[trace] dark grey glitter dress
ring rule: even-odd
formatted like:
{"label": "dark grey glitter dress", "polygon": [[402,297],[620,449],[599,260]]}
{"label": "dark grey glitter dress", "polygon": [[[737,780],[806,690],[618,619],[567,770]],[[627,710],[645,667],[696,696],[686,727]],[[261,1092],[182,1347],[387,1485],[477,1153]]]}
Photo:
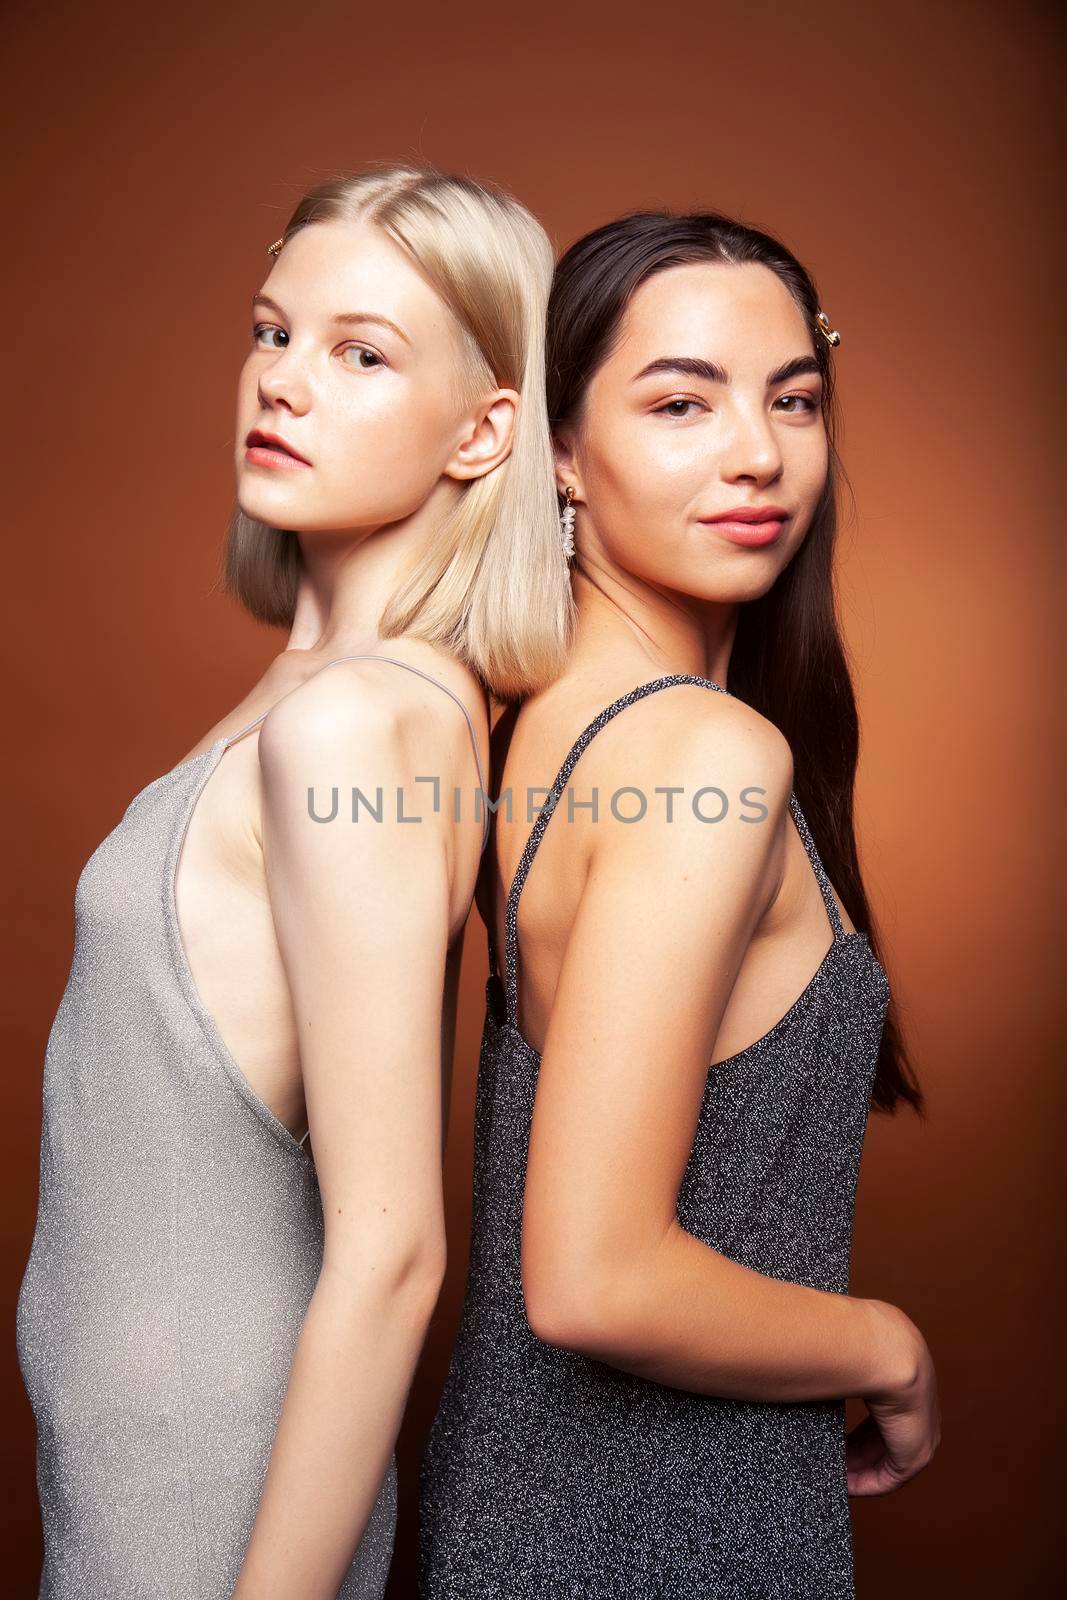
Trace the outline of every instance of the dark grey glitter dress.
{"label": "dark grey glitter dress", "polygon": [[[517,906],[535,851],[578,757],[600,728],[632,702],[679,682],[727,693],[709,679],[678,673],[640,685],[603,710],[572,746],[524,848],[507,902],[506,987],[491,975],[477,1083],[472,1247],[461,1324],[421,1474],[419,1594],[427,1600],[563,1600],[774,1596],[821,1600],[854,1595],[850,1516],[846,1488],[844,1402],[751,1403],[708,1396],[651,1382],[537,1339],[526,1321],[520,1271],[522,1210],[530,1129],[540,1057],[517,1031]],[[711,1069],[677,1203],[677,1219],[690,1234],[758,1272],[833,1292],[847,1292],[855,1189],[889,982],[865,935],[846,932],[805,820],[793,794],[789,805],[821,889],[834,938],[802,995],[763,1037]]]}
{"label": "dark grey glitter dress", "polygon": [[[40,1600],[229,1600],[255,1516],[299,1331],[320,1271],[325,1232],[313,1157],[263,1103],[241,1072],[195,989],[179,933],[174,892],[176,864],[194,808],[225,750],[263,717],[147,785],[89,859],[76,885],[74,959],[46,1052],[39,1199],[35,1234],[16,1309],[18,1357],[37,1425],[37,1481],[45,1541]],[[384,1593],[394,1540],[397,1471],[392,1457],[360,1548],[337,1594],[347,1600],[376,1600]],[[481,771],[474,730],[463,703],[436,678],[395,660],[446,691],[464,711]]]}

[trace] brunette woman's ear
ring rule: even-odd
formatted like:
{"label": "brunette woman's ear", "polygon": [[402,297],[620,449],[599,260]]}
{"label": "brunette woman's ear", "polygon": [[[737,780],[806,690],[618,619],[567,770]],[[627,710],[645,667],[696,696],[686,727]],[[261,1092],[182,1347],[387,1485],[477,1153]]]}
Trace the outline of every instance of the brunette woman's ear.
{"label": "brunette woman's ear", "polygon": [[467,480],[486,475],[508,457],[511,451],[520,400],[520,394],[512,389],[498,389],[484,399],[477,410],[468,415],[469,427],[443,470],[445,475],[460,480]]}
{"label": "brunette woman's ear", "polygon": [[568,436],[564,434],[553,434],[552,445],[556,471],[556,485],[559,495],[565,495],[568,489],[573,490],[572,499],[580,502],[583,498],[581,478],[574,459],[573,450]]}

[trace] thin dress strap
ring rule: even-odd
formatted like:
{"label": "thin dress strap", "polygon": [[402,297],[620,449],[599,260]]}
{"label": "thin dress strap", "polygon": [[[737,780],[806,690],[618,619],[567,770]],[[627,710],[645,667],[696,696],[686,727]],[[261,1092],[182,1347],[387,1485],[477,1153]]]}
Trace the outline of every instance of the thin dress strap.
{"label": "thin dress strap", "polygon": [[[405,661],[373,653],[346,655],[326,663],[305,679],[305,683],[329,667],[341,662],[359,659],[370,659],[388,662],[398,665],[421,676],[441,689],[453,699],[462,711],[468,726],[478,775],[480,802],[484,811],[483,836],[480,851],[484,852],[490,829],[490,815],[487,790],[476,736],[471,717],[465,704],[450,688],[435,677]],[[229,747],[264,720],[275,707],[271,707],[259,717],[237,732],[223,741],[224,749]]]}
{"label": "thin dress strap", "polygon": [[789,803],[796,826],[808,855],[826,907],[835,943],[846,936],[833,891],[806,820],[803,815],[795,793],[791,791]]}

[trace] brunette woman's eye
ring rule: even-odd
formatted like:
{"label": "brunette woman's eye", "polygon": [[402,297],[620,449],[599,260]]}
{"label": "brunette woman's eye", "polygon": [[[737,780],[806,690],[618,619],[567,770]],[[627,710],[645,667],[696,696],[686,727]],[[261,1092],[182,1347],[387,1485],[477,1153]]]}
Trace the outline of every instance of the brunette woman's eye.
{"label": "brunette woman's eye", "polygon": [[[284,329],[272,324],[261,324],[254,325],[253,332],[253,342],[258,345],[262,334],[279,334],[283,340],[288,341],[288,336]],[[284,348],[284,345],[267,345],[262,347],[275,349]]]}
{"label": "brunette woman's eye", "polygon": [[655,409],[653,414],[659,414],[680,419],[687,417],[690,413],[688,409],[678,410],[678,407],[687,408],[693,406],[698,406],[702,403],[692,399],[682,398],[676,398]]}
{"label": "brunette woman's eye", "polygon": [[360,360],[353,364],[360,370],[373,370],[373,368],[384,364],[380,355],[375,351],[367,347],[359,345],[351,345],[346,347],[342,354],[345,357],[353,354],[360,358],[367,357],[369,361]]}
{"label": "brunette woman's eye", "polygon": [[[791,403],[791,408],[785,413],[789,415],[800,414],[804,409],[809,413],[818,410],[818,404],[811,396],[799,394],[780,396],[776,404]],[[796,402],[802,402],[801,407],[797,406]]]}

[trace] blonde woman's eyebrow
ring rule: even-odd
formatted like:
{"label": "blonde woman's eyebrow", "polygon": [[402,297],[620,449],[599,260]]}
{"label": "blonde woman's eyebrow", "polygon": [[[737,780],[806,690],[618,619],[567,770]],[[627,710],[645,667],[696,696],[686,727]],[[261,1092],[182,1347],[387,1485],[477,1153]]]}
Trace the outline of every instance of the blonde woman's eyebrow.
{"label": "blonde woman's eyebrow", "polygon": [[[381,314],[357,311],[337,314],[330,319],[332,326],[342,327],[360,323],[369,323],[383,327],[391,331],[410,346],[412,342],[409,336],[393,321]],[[252,297],[252,307],[262,306],[274,311],[283,318],[287,316],[282,307],[269,297],[262,294],[257,294]]]}
{"label": "blonde woman's eyebrow", "polygon": [[[728,386],[731,377],[721,365],[704,359],[672,356],[659,358],[649,363],[636,374],[631,381],[636,382],[651,375],[674,373]],[[769,387],[802,375],[822,375],[816,358],[807,355],[794,358],[780,366],[769,374],[766,381]]]}

